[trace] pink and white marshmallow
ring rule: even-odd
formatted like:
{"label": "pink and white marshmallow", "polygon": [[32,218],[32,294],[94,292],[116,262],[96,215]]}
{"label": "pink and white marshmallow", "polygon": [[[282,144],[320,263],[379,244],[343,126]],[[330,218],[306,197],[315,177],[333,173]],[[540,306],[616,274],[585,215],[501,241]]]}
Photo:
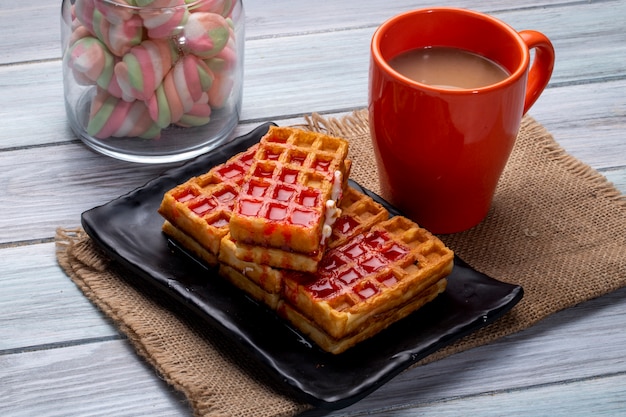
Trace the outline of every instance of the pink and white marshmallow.
{"label": "pink and white marshmallow", "polygon": [[64,57],[64,62],[72,71],[77,82],[83,85],[92,85],[96,84],[101,88],[107,91],[112,95],[118,98],[124,97],[124,94],[118,82],[114,72],[114,68],[116,63],[116,58],[100,40],[91,36],[87,36],[79,39],[70,46]]}
{"label": "pink and white marshmallow", "polygon": [[162,129],[172,124],[185,127],[201,126],[209,123],[213,109],[223,107],[232,93],[238,56],[231,17],[236,0],[116,0],[112,2],[97,0],[76,0],[72,10],[73,19],[69,45],[64,61],[78,83],[97,86],[97,93],[92,101],[87,131],[96,138],[124,137],[158,138]]}
{"label": "pink and white marshmallow", "polygon": [[141,100],[147,100],[151,98],[156,90],[179,57],[178,51],[169,40],[146,40],[139,45],[134,47],[126,54],[122,58],[115,66],[115,74],[122,90],[126,96]]}
{"label": "pink and white marshmallow", "polygon": [[131,7],[136,5],[134,0],[115,0],[113,1],[95,1],[94,6],[108,21],[114,24],[121,24],[125,21],[130,19],[135,12],[135,10]]}
{"label": "pink and white marshmallow", "polygon": [[208,93],[203,93],[201,97],[192,107],[189,111],[182,115],[179,121],[175,124],[182,127],[193,127],[205,125],[209,123],[212,110],[209,101]]}
{"label": "pink and white marshmallow", "polygon": [[171,37],[181,32],[189,17],[189,12],[185,4],[184,0],[135,0],[137,6],[140,6],[139,13],[147,30],[148,37],[154,39],[163,39]]}
{"label": "pink and white marshmallow", "polygon": [[173,123],[177,123],[185,113],[190,112],[193,107],[201,98],[203,93],[210,89],[214,79],[212,72],[202,60],[192,55],[187,55],[177,62],[164,79],[162,84],[158,87],[154,95],[147,102],[151,117],[162,129]]}
{"label": "pink and white marshmallow", "polygon": [[74,8],[74,13],[76,17],[87,29],[91,34],[97,37],[105,44],[114,55],[121,56],[130,50],[133,46],[137,45],[142,41],[143,31],[143,23],[141,19],[138,15],[134,14],[127,19],[117,23],[110,22],[95,6],[94,0],[80,0],[75,3]]}
{"label": "pink and white marshmallow", "polygon": [[131,101],[122,100],[111,95],[103,90],[99,90],[91,103],[90,116],[87,128],[87,133],[96,138],[121,137],[138,137],[148,139],[160,138],[161,130],[150,117],[145,102],[139,100]]}
{"label": "pink and white marshmallow", "polygon": [[219,14],[203,12],[191,13],[183,29],[184,43],[181,47],[187,52],[195,55],[203,59],[208,59],[218,54],[227,44],[231,36],[231,29],[227,20]]}

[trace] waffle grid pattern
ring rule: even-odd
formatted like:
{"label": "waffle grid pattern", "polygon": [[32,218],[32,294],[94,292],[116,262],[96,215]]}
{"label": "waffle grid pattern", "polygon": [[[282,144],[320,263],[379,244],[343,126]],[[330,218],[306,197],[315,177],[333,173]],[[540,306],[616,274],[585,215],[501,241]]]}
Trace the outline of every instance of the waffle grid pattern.
{"label": "waffle grid pattern", "polygon": [[205,174],[191,179],[167,192],[164,196],[159,212],[166,220],[191,237],[210,252],[217,256],[222,238],[228,231],[233,208],[245,175],[252,163],[257,145],[245,151],[236,155],[223,164],[216,166]]}
{"label": "waffle grid pattern", "polygon": [[341,338],[357,331],[373,315],[395,307],[414,297],[450,272],[453,261],[453,253],[438,239],[406,218],[397,216],[373,227],[368,233],[360,235],[343,245],[330,250],[322,260],[317,275],[292,272],[286,273],[284,279],[284,298],[298,311],[313,321],[332,337]]}
{"label": "waffle grid pattern", "polygon": [[[369,197],[348,186],[345,191],[340,207],[342,214],[335,224],[341,226],[341,232],[337,231],[331,236],[328,247],[341,243],[367,230],[375,224],[389,217],[386,209]],[[256,262],[254,258],[268,255],[266,251],[246,256],[240,256],[241,246],[235,244],[230,235],[226,235],[222,240],[219,256],[219,261],[224,264],[239,272],[266,292],[275,293],[281,292],[283,269],[275,268]],[[288,265],[298,260],[283,259],[282,264]],[[296,255],[289,253],[282,253],[283,257],[292,257]]]}
{"label": "waffle grid pattern", "polygon": [[345,162],[348,146],[345,140],[316,133],[287,128],[272,127],[266,136],[262,138],[255,159],[243,184],[231,218],[230,231],[234,240],[250,244],[291,250],[295,252],[311,254],[319,250],[322,243],[322,230],[326,217],[327,203],[330,199],[336,202],[340,199],[343,179],[347,172]]}

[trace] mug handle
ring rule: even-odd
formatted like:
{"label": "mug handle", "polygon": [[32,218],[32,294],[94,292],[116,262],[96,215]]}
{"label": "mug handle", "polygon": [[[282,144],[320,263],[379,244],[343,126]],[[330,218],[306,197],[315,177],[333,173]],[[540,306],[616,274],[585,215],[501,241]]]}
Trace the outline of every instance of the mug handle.
{"label": "mug handle", "polygon": [[540,32],[531,30],[523,30],[518,33],[529,49],[535,49],[535,54],[534,61],[529,71],[523,113],[525,114],[535,102],[548,84],[553,70],[555,58],[555,54],[553,46],[549,39],[545,35]]}

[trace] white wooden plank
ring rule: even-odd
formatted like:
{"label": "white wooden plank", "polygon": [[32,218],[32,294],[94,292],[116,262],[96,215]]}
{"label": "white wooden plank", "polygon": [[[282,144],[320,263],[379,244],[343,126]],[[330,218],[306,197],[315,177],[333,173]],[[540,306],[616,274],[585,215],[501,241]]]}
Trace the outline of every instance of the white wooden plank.
{"label": "white wooden plank", "polygon": [[[396,0],[384,3],[384,8],[381,2],[374,0],[361,1],[357,0],[342,0],[338,1],[328,0],[300,4],[302,12],[295,13],[293,2],[286,0],[278,0],[270,2],[244,2],[248,19],[249,37],[273,37],[280,34],[313,32],[370,26],[377,26],[383,21],[399,13],[418,8],[438,6],[463,7],[493,14],[519,7],[519,3],[512,1],[484,0],[469,0],[460,5],[458,1],[450,0],[440,0],[435,3],[427,0]],[[529,10],[536,9],[543,11],[545,7],[564,4],[556,0],[548,1],[524,1],[524,8]]]}
{"label": "white wooden plank", "polygon": [[[280,39],[280,48],[273,47],[277,38],[264,38],[247,44],[246,75],[244,86],[244,119],[260,118],[272,111],[282,114],[303,113],[312,109],[340,109],[367,105],[367,69],[369,65],[369,43],[375,27],[365,27],[343,32],[311,33]],[[551,82],[556,85],[583,83],[605,77],[607,73],[613,76],[626,76],[626,68],[623,64],[626,53],[626,34],[623,30],[626,19],[626,3],[613,4],[611,9],[603,5],[592,5],[594,11],[586,20],[576,19],[576,7],[544,10],[540,13],[516,10],[499,13],[498,16],[518,28],[553,29],[551,34],[558,52],[557,63]],[[594,47],[586,51],[584,60],[580,59],[579,45],[593,43]],[[624,103],[623,95],[619,95],[618,103]],[[253,108],[247,107],[246,103],[255,103]],[[306,58],[301,56],[304,47]],[[267,93],[268,88],[272,88],[272,94]],[[595,27],[590,21],[597,21]],[[300,103],[303,97],[307,102]]]}
{"label": "white wooden plank", "polygon": [[[90,208],[104,203],[141,185],[162,171],[163,167],[151,166],[145,167],[106,158],[89,150],[80,144],[68,144],[45,149],[37,148],[0,154],[0,165],[5,172],[12,172],[11,177],[6,177],[6,182],[0,186],[3,196],[0,207],[6,208],[5,219],[10,219],[15,226],[8,225],[0,230],[0,242],[10,241],[19,235],[23,239],[38,239],[52,236],[57,227],[74,227],[80,224],[80,213]],[[42,182],[49,185],[42,187]],[[13,233],[8,231],[14,227]]]}
{"label": "white wooden plank", "polygon": [[523,416],[539,416],[561,417],[614,416],[623,415],[626,404],[626,375],[619,374],[606,377],[578,380],[521,390],[488,392],[477,396],[454,398],[439,402],[402,410],[393,410],[385,411],[386,417],[456,417],[464,415],[478,415],[482,417],[498,417],[505,415],[510,417]]}
{"label": "white wooden plank", "polygon": [[64,273],[57,264],[54,243],[2,248],[0,259],[0,288],[0,355],[7,352],[28,349],[36,349],[40,346],[68,343],[78,343],[82,340],[88,339],[119,338],[119,334],[110,322],[84,297],[82,293]]}
{"label": "white wooden plank", "polygon": [[111,341],[77,346],[0,356],[0,415],[14,417],[47,416],[126,416],[131,417],[143,415],[158,416],[191,415],[191,411],[183,396],[166,384],[151,367],[134,354],[126,341]]}
{"label": "white wooden plank", "polygon": [[[299,6],[303,9],[301,13],[295,12],[293,2],[286,0],[276,0],[269,2],[243,1],[246,13],[247,37],[275,36],[293,32],[335,30],[341,28],[377,25],[383,20],[397,13],[414,8],[431,6],[431,2],[423,1],[397,0],[382,7],[379,2],[372,0],[365,1],[351,0],[315,2]],[[59,58],[61,54],[60,33],[60,12],[61,2],[51,2],[47,0],[36,0],[25,2],[2,0],[0,4],[0,39],[11,39],[10,43],[4,42],[0,43],[0,65],[28,61],[49,60]],[[464,7],[491,12],[515,7],[515,2],[474,0],[463,3]],[[525,2],[526,7],[543,7],[559,3],[558,0]],[[439,0],[438,5],[459,6],[454,0]]]}
{"label": "white wooden plank", "polygon": [[[164,170],[164,166],[140,166],[115,160],[93,153],[80,144],[69,144],[50,148],[34,148],[11,152],[0,153],[0,192],[4,196],[0,201],[0,208],[6,219],[12,219],[0,229],[0,243],[51,237],[57,227],[76,227],[79,223],[82,212],[98,205],[103,204],[144,184],[149,180],[157,176]],[[582,145],[577,156],[586,161],[596,158],[595,163],[602,166],[618,166],[624,163],[623,156],[624,144],[617,143],[601,149]],[[568,138],[559,133],[556,139],[565,144]],[[55,187],[41,187],[42,180],[49,184],[55,183]],[[35,164],[39,169],[32,169]]]}
{"label": "white wooden plank", "polygon": [[532,116],[552,133],[554,137],[566,151],[597,169],[626,166],[626,144],[624,131],[626,118],[626,97],[623,92],[626,91],[626,79],[616,81],[597,84],[576,85],[547,89],[528,113]]}
{"label": "white wooden plank", "polygon": [[4,121],[0,134],[0,148],[9,149],[39,144],[71,141],[77,139],[70,130],[65,113],[61,61],[56,61],[0,66],[0,119]]}
{"label": "white wooden plank", "polygon": [[60,27],[60,15],[61,1],[53,2],[46,0],[35,0],[27,2],[17,2],[9,0],[0,0],[0,39],[4,40],[0,44],[0,65],[26,61],[53,59],[61,56]]}
{"label": "white wooden plank", "polygon": [[[274,38],[262,39],[247,44],[243,99],[244,108],[243,119],[255,119],[265,117],[269,114],[300,114],[312,111],[340,110],[348,108],[363,107],[367,106],[367,73],[369,62],[368,47],[374,28],[366,28],[336,33],[317,33],[280,39],[279,49],[275,46],[277,42]],[[308,52],[302,57],[303,48]]]}
{"label": "white wooden plank", "polygon": [[619,190],[624,194],[626,194],[626,169],[623,168],[619,169],[614,169],[601,172],[607,179],[610,182]]}
{"label": "white wooden plank", "polygon": [[[550,38],[555,48],[556,60],[551,84],[571,83],[579,79],[578,75],[584,74],[584,80],[602,80],[606,77],[614,77],[620,74],[624,75],[625,68],[623,62],[626,55],[626,33],[623,29],[626,24],[626,2],[600,2],[583,4],[576,2],[565,4],[561,7],[547,7],[536,10],[514,9],[494,13],[494,15],[509,24],[517,30],[531,29],[540,31]],[[596,22],[588,26],[589,21]]]}
{"label": "white wooden plank", "polygon": [[[4,224],[0,231],[0,244],[20,240],[39,239],[52,237],[57,227],[75,227],[80,225],[80,214],[84,211],[107,202],[131,191],[149,181],[176,164],[162,165],[141,165],[115,160],[93,152],[81,143],[67,143],[41,148],[16,149],[0,153],[1,176],[6,175],[0,186],[3,197],[0,201],[0,208],[6,209]],[[234,135],[241,135],[256,127],[258,123],[237,126]]]}

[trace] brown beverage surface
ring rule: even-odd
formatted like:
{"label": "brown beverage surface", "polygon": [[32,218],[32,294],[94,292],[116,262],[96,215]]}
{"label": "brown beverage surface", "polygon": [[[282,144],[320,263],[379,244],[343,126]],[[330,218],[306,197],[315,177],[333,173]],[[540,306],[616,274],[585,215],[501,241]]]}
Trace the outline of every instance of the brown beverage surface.
{"label": "brown beverage surface", "polygon": [[421,83],[443,88],[454,89],[474,89],[494,84],[503,80],[510,75],[505,69],[493,61],[480,55],[457,48],[445,47],[418,48],[401,54],[389,61],[390,66],[403,75]]}

